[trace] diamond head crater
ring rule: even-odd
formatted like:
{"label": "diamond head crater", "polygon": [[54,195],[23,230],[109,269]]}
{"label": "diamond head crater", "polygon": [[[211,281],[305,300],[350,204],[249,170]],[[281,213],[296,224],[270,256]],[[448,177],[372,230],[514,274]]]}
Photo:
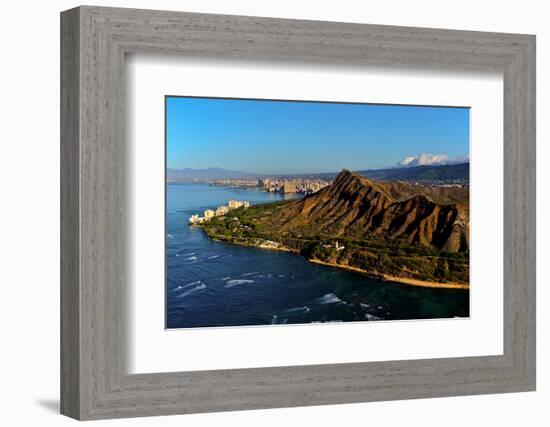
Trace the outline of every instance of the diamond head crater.
{"label": "diamond head crater", "polygon": [[[378,171],[374,179],[367,178],[368,173],[354,172],[344,169],[335,176],[296,177],[281,179],[273,179],[234,175],[229,179],[209,179],[209,185],[260,186],[266,190],[293,193],[296,197],[270,202],[251,204],[246,201],[230,200],[228,206],[220,206],[215,210],[205,211],[205,217],[193,216],[189,221],[192,226],[200,227],[211,240],[242,246],[293,253],[302,257],[310,263],[346,270],[372,278],[414,286],[465,289],[469,288],[469,187],[456,178],[467,173],[469,164],[409,169],[405,173],[417,173],[402,180],[397,174],[404,171],[388,169],[385,176]],[[194,173],[193,182],[200,181],[200,174]],[[434,179],[442,181],[433,186]]]}

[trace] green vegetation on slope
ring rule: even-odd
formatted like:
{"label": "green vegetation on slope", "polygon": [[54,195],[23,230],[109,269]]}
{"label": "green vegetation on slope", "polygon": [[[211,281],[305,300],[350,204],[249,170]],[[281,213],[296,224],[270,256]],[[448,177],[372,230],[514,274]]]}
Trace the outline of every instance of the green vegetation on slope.
{"label": "green vegetation on slope", "polygon": [[[469,252],[444,252],[428,246],[409,243],[403,240],[375,238],[358,240],[351,237],[336,237],[319,233],[317,227],[300,226],[299,230],[283,231],[270,221],[274,213],[291,202],[284,201],[273,203],[255,205],[245,209],[236,209],[224,216],[214,218],[203,225],[204,231],[212,238],[236,244],[252,246],[260,246],[274,241],[279,244],[278,249],[292,250],[307,258],[340,265],[359,268],[367,271],[374,276],[387,275],[433,282],[469,283]],[[336,242],[345,248],[336,250]]]}

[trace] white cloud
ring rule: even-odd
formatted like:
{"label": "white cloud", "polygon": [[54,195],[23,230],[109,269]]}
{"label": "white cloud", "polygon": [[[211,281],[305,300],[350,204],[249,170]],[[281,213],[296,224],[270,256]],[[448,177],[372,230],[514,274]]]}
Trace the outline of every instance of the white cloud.
{"label": "white cloud", "polygon": [[423,153],[416,156],[412,156],[406,157],[398,163],[398,166],[405,167],[409,167],[427,165],[440,165],[461,163],[469,161],[469,155],[451,158],[446,154],[435,154]]}

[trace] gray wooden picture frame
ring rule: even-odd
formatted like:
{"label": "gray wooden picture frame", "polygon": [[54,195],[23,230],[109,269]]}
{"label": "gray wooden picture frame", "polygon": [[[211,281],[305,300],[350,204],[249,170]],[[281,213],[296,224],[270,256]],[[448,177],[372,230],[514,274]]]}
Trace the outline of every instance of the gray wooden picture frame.
{"label": "gray wooden picture frame", "polygon": [[[81,420],[236,410],[525,391],[535,390],[535,36],[525,35],[262,18],[81,6],[61,13],[61,413]],[[235,58],[347,65],[378,65],[426,67],[454,70],[488,70],[502,72],[504,77],[504,355],[434,359],[127,375],[125,361],[126,212],[125,99],[124,69],[125,53],[175,54],[196,57]]]}

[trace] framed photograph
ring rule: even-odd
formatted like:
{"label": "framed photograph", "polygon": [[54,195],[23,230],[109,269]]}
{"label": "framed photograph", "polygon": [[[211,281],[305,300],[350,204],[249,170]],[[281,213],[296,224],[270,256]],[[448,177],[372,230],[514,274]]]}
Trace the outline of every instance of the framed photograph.
{"label": "framed photograph", "polygon": [[61,202],[61,412],[79,420],[298,406],[535,390],[535,37],[528,35],[442,30],[83,6],[61,14]]}
{"label": "framed photograph", "polygon": [[[403,320],[469,317],[469,108],[251,99],[194,98],[169,95],[165,98],[167,183],[166,188],[166,328],[177,328],[390,320]],[[368,169],[381,165],[387,168]]]}

